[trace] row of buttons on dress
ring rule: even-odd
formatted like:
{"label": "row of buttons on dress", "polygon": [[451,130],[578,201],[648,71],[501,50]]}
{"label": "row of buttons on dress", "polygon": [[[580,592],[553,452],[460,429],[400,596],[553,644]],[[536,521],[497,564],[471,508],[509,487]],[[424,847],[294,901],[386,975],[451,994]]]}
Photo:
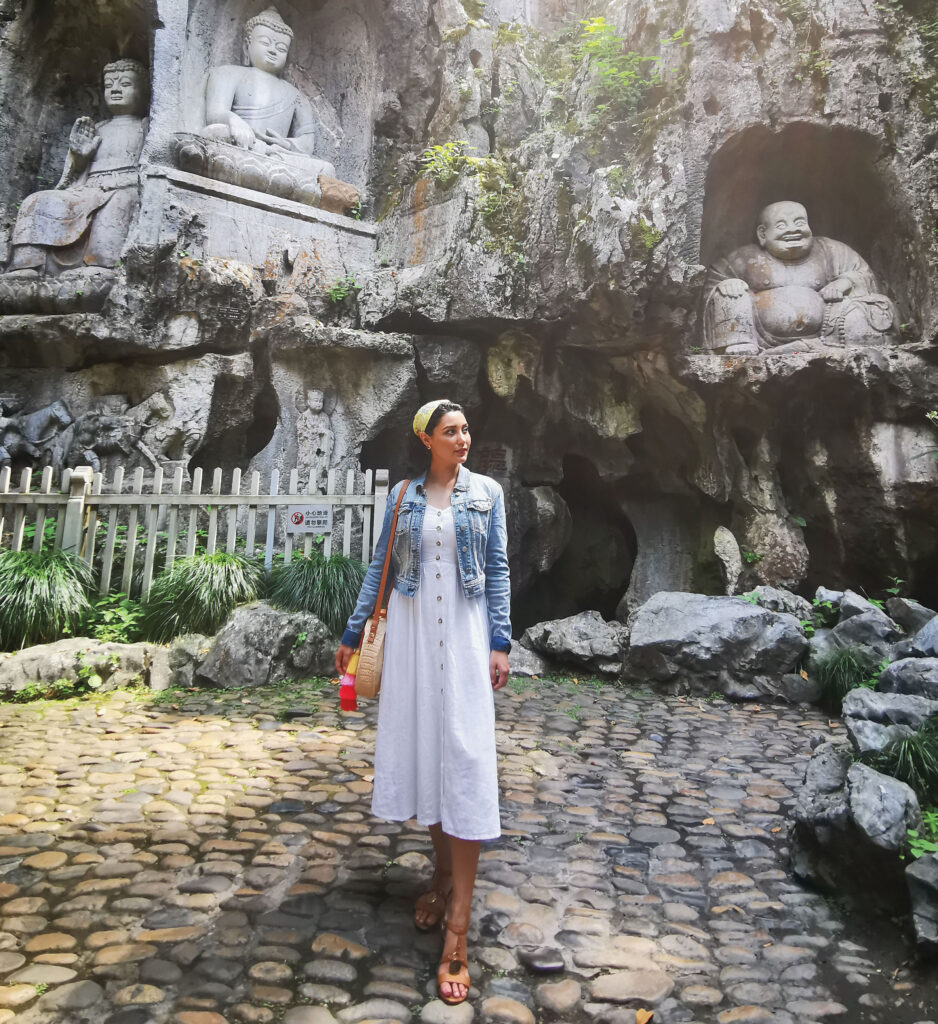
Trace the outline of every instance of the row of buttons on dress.
{"label": "row of buttons on dress", "polygon": [[[442,510],[437,510],[437,514],[438,522],[436,528],[437,533],[442,533]],[[437,571],[436,576],[437,581],[441,579],[441,573]],[[439,538],[436,542],[437,547],[441,547],[441,541]],[[442,602],[442,595],[437,595],[437,601]],[[443,625],[443,620],[441,616],[438,620],[438,624]],[[444,646],[444,641],[441,639],[439,644],[441,648]],[[437,554],[434,559],[439,561],[441,556]],[[444,663],[441,663],[441,671],[444,671]]]}

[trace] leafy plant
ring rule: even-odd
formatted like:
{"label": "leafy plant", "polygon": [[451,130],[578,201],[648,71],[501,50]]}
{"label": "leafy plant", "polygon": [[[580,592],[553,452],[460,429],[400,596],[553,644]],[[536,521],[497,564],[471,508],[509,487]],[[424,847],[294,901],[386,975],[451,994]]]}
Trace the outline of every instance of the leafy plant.
{"label": "leafy plant", "polygon": [[884,588],[885,592],[893,596],[899,596],[902,587],[907,581],[895,576],[890,576],[889,578],[892,584],[890,587]]}
{"label": "leafy plant", "polygon": [[268,594],[271,603],[285,610],[310,612],[318,617],[333,633],[340,634],[355,605],[367,567],[358,560],[339,554],[333,554],[327,557],[314,550],[309,556],[295,556],[290,563],[276,567],[271,573]]}
{"label": "leafy plant", "polygon": [[99,660],[97,664],[85,662],[81,654],[78,659],[80,663],[75,679],[61,678],[48,682],[39,681],[28,684],[19,690],[5,694],[1,702],[20,704],[43,700],[64,700],[98,691],[106,679],[119,664],[119,659],[113,655],[103,662]]}
{"label": "leafy plant", "polygon": [[872,767],[909,785],[916,793],[921,803],[938,804],[938,719],[932,718],[913,734],[895,740],[880,751],[868,756],[868,762]]}
{"label": "leafy plant", "polygon": [[911,829],[907,830],[907,834],[910,854],[914,860],[924,855],[938,853],[938,807],[922,809],[923,830],[920,834],[918,830]]}
{"label": "leafy plant", "polygon": [[831,650],[818,657],[813,669],[821,688],[821,703],[830,714],[840,714],[842,710],[842,702],[847,693],[856,688],[863,686],[870,686],[870,680],[876,669],[871,656],[862,648],[844,647]]}
{"label": "leafy plant", "polygon": [[580,21],[582,29],[578,46],[578,56],[587,58],[600,77],[601,90],[623,115],[634,114],[639,110],[649,89],[661,80],[657,71],[647,74],[647,64],[658,64],[659,58],[645,55],[626,49],[625,41],[602,16]]}
{"label": "leafy plant", "polygon": [[837,616],[837,610],[832,602],[828,600],[820,600],[816,598],[812,601],[813,613],[813,617],[815,625],[822,628],[832,625]]}
{"label": "leafy plant", "polygon": [[142,637],[143,604],[130,598],[125,593],[112,593],[93,601],[79,624],[78,630],[81,634],[104,642],[131,643]]}
{"label": "leafy plant", "polygon": [[748,550],[742,550],[741,554],[745,562],[749,565],[753,565],[763,560],[764,556],[754,551]]}
{"label": "leafy plant", "polygon": [[354,296],[361,290],[361,286],[357,284],[356,279],[351,275],[347,275],[335,281],[326,291],[325,294],[328,301],[334,305],[338,305],[345,301],[350,295]]}
{"label": "leafy plant", "polygon": [[464,141],[460,140],[432,146],[424,151],[421,158],[421,173],[445,189],[449,187],[456,181],[460,174],[463,166],[464,152],[468,144]]}
{"label": "leafy plant", "polygon": [[216,633],[237,605],[256,600],[262,590],[263,570],[257,563],[235,554],[217,552],[211,555],[199,554],[177,560],[171,568],[155,580],[144,608],[143,631],[148,638],[161,642],[167,642],[177,635],[188,632]]}
{"label": "leafy plant", "polygon": [[93,581],[91,569],[77,556],[61,551],[5,551],[0,554],[0,649],[8,650],[43,642],[53,641],[70,634],[89,606],[87,595]]}

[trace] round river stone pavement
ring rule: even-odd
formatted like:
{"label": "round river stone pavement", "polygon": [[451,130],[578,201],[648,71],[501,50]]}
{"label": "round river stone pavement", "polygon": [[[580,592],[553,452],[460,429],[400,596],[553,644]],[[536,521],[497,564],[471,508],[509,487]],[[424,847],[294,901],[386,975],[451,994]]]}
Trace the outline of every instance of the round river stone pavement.
{"label": "round river stone pavement", "polygon": [[788,875],[787,840],[790,812],[813,739],[840,727],[814,711],[679,698],[590,683],[515,680],[497,696],[503,836],[483,847],[470,941],[473,985],[468,1004],[450,1008],[436,998],[434,976],[442,939],[413,929],[411,905],[431,874],[428,835],[413,823],[376,822],[369,814],[375,710],[341,715],[335,689],[317,680],[252,692],[116,693],[85,701],[0,706],[0,1024],[325,1024],[417,1020],[432,1024],[633,1023],[637,1020],[710,1024],[936,1023],[936,972],[914,967],[896,929],[857,922],[838,902],[803,888]]}

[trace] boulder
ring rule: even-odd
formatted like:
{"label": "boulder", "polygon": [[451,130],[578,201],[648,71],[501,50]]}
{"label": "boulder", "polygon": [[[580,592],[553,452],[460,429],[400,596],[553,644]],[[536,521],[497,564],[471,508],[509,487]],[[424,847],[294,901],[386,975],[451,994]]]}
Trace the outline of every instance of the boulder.
{"label": "boulder", "polygon": [[716,689],[735,696],[771,695],[779,677],[795,668],[807,648],[807,642],[798,620],[789,614],[773,612],[737,598],[661,591],[639,609],[633,620],[627,668],[628,674],[637,679],[672,683],[679,688],[708,693]]}
{"label": "boulder", "polygon": [[33,683],[51,683],[61,679],[74,683],[90,671],[101,678],[97,690],[104,691],[142,685],[156,691],[166,689],[171,681],[166,648],[150,643],[121,644],[85,638],[68,638],[50,644],[38,645],[16,652],[0,654],[0,692],[14,693]]}
{"label": "boulder", "polygon": [[572,663],[605,675],[619,675],[622,670],[624,657],[628,644],[628,629],[616,621],[606,622],[598,611],[591,610],[561,619],[542,622],[528,628],[522,636],[522,645],[547,657],[561,662]]}
{"label": "boulder", "polygon": [[833,590],[820,586],[816,589],[814,600],[815,606],[829,603],[832,607],[834,611],[839,611],[840,604],[844,596],[844,591]]}
{"label": "boulder", "polygon": [[938,616],[930,620],[920,629],[914,635],[911,639],[911,652],[914,656],[933,658],[938,657]]}
{"label": "boulder", "polygon": [[792,869],[796,875],[822,888],[852,891],[863,896],[865,903],[893,913],[907,901],[900,854],[905,846],[907,829],[920,827],[921,817],[916,794],[905,784],[860,763],[853,763],[847,742],[823,743],[814,753],[806,768],[805,781],[796,801],[791,846]]}
{"label": "boulder", "polygon": [[323,623],[312,614],[277,610],[265,601],[236,608],[232,616],[212,642],[210,651],[194,673],[194,683],[225,688],[251,687],[280,682],[285,679],[334,674],[334,654],[337,641]]}
{"label": "boulder", "polygon": [[212,642],[210,638],[201,634],[185,634],[175,638],[171,643],[168,652],[168,662],[171,678],[171,684],[178,687],[189,688],[193,686],[194,673],[199,664],[209,652]]}
{"label": "boulder", "polygon": [[938,701],[938,657],[910,657],[898,660],[886,667],[879,677],[878,688],[882,691],[916,695]]}
{"label": "boulder", "polygon": [[890,617],[904,629],[907,633],[914,634],[934,618],[938,613],[909,598],[891,597],[886,602],[886,610]]}
{"label": "boulder", "polygon": [[911,904],[913,925],[918,950],[923,956],[938,957],[938,854],[926,854],[914,861],[906,868],[905,877]]}
{"label": "boulder", "polygon": [[771,611],[790,614],[800,621],[812,618],[814,610],[810,602],[788,590],[764,585],[759,585],[751,592],[755,597],[758,605]]}
{"label": "boulder", "polygon": [[814,665],[819,658],[836,648],[859,648],[874,663],[892,659],[894,646],[903,636],[901,628],[873,605],[866,609],[853,609],[851,614],[831,629],[818,629],[811,638],[809,663]]}
{"label": "boulder", "polygon": [[843,700],[843,714],[847,731],[856,750],[862,754],[881,750],[893,741],[914,734],[930,717],[938,717],[938,700],[930,700],[924,697],[890,692],[877,692],[863,686],[848,693]]}
{"label": "boulder", "polygon": [[514,646],[509,657],[510,665],[510,676],[530,678],[535,677],[540,677],[550,672],[550,667],[548,662],[536,652],[525,647],[520,644]]}

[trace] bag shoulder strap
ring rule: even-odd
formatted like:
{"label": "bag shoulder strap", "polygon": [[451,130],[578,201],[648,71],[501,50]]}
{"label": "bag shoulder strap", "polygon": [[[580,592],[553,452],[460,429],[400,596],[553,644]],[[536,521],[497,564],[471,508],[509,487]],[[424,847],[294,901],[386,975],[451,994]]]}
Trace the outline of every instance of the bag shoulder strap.
{"label": "bag shoulder strap", "polygon": [[383,569],[378,591],[370,629],[370,637],[373,641],[378,627],[378,620],[381,614],[392,552],[393,543],[400,506],[405,493],[410,483],[410,479],[403,481],[396,503],[392,519]]}

